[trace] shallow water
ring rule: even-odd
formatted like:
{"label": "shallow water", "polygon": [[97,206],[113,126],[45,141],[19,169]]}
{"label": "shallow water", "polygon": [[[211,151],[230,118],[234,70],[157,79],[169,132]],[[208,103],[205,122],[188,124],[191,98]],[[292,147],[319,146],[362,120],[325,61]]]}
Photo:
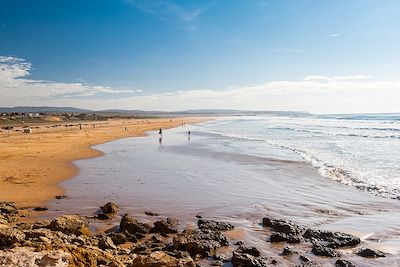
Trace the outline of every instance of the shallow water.
{"label": "shallow water", "polygon": [[[145,210],[156,211],[161,217],[172,216],[180,218],[184,225],[196,223],[196,215],[231,222],[236,225],[238,230],[230,234],[236,239],[240,239],[257,246],[267,255],[281,251],[282,245],[272,245],[266,241],[269,232],[259,225],[263,216],[267,215],[292,219],[301,224],[329,230],[337,230],[352,233],[362,238],[365,246],[376,247],[394,255],[384,259],[367,260],[349,255],[354,263],[358,263],[362,266],[395,266],[399,260],[400,244],[399,235],[400,201],[375,196],[351,186],[321,176],[317,169],[311,165],[299,154],[291,150],[252,138],[243,138],[233,137],[229,132],[237,122],[237,118],[229,121],[216,121],[201,125],[177,128],[164,131],[162,144],[159,144],[158,135],[153,133],[146,137],[131,138],[114,141],[94,147],[106,153],[102,157],[74,162],[81,170],[78,176],[61,184],[67,191],[68,199],[50,201],[48,216],[67,212],[91,215],[103,204],[109,201],[117,202],[122,208],[121,214],[127,212],[143,220],[156,220],[144,214]],[[254,122],[241,118],[239,123],[255,124]],[[191,140],[189,141],[186,132],[191,129]],[[109,224],[117,223],[118,217]],[[325,258],[323,261],[333,262]]]}

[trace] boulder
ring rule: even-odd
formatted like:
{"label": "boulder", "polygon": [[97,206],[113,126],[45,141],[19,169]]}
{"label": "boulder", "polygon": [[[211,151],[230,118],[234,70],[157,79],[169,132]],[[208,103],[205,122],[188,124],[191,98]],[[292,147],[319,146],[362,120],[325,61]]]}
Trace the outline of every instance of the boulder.
{"label": "boulder", "polygon": [[352,247],[357,245],[361,242],[360,238],[357,237],[350,234],[343,233],[339,232],[333,232],[307,229],[303,235],[304,238],[314,243],[324,243],[325,246],[332,248],[344,247],[348,246]]}
{"label": "boulder", "polygon": [[286,246],[286,248],[285,246],[282,252],[282,255],[287,256],[295,254],[296,254],[300,253],[294,249],[292,249],[294,248],[290,246]]}
{"label": "boulder", "polygon": [[14,244],[15,243],[19,243],[25,240],[25,234],[21,231],[4,225],[0,225],[0,246],[10,246]]}
{"label": "boulder", "polygon": [[350,262],[346,260],[340,259],[339,259],[335,262],[335,266],[338,267],[356,267],[355,265]]}
{"label": "boulder", "polygon": [[263,226],[271,227],[274,231],[281,233],[284,233],[290,235],[299,235],[303,233],[304,232],[304,228],[290,221],[281,219],[275,219],[267,217],[266,217],[262,219]]}
{"label": "boulder", "polygon": [[195,229],[187,229],[173,238],[173,247],[177,250],[188,251],[193,258],[198,254],[204,257],[207,257],[213,251],[222,246],[228,246],[229,242],[227,238],[218,231],[209,231],[205,230],[203,231]]}
{"label": "boulder", "polygon": [[104,205],[105,206],[100,207],[100,208],[103,212],[104,214],[108,214],[115,213],[119,211],[119,207],[115,204],[111,202],[109,202]]}
{"label": "boulder", "polygon": [[16,214],[18,213],[18,209],[16,207],[14,202],[10,202],[2,201],[0,203],[0,214]]}
{"label": "boulder", "polygon": [[47,228],[53,231],[58,231],[68,235],[70,234],[74,234],[78,236],[83,234],[84,235],[89,235],[90,231],[88,223],[79,216],[77,215],[66,215],[64,216],[60,216],[51,221]]}
{"label": "boulder", "polygon": [[154,227],[152,228],[150,232],[155,233],[166,233],[164,234],[172,233],[176,233],[178,232],[177,227],[179,225],[179,221],[177,219],[169,217],[166,221],[164,220],[157,221],[154,223]]}
{"label": "boulder", "polygon": [[279,242],[297,243],[301,242],[301,237],[297,236],[298,235],[294,235],[283,233],[278,232],[276,233],[272,233],[270,237],[270,242],[274,243]]}
{"label": "boulder", "polygon": [[126,231],[126,232],[139,238],[144,237],[142,236],[146,234],[150,231],[151,227],[148,224],[140,222],[133,217],[127,214],[125,214],[121,220],[120,225],[120,231]]}
{"label": "boulder", "polygon": [[232,261],[232,265],[235,267],[261,267],[268,266],[268,263],[265,258],[259,256],[262,254],[255,248],[253,247],[241,247],[236,250],[233,253]]}
{"label": "boulder", "polygon": [[329,247],[324,246],[319,244],[314,244],[313,248],[312,249],[312,253],[313,253],[318,256],[336,257],[342,256],[341,255],[341,254],[333,249]]}
{"label": "boulder", "polygon": [[362,248],[357,252],[357,256],[358,255],[362,257],[368,257],[373,258],[382,257],[386,257],[386,253],[383,252],[378,250],[375,250],[367,248]]}
{"label": "boulder", "polygon": [[140,255],[134,259],[133,264],[132,266],[139,267],[146,267],[150,266],[155,267],[195,267],[196,265],[193,260],[193,259],[189,257],[185,258],[181,258],[179,259],[167,254],[167,253],[160,251],[155,251],[157,252],[153,252],[148,255]]}
{"label": "boulder", "polygon": [[45,266],[58,267],[65,267],[69,266],[69,262],[70,254],[61,250],[53,250],[49,251],[35,252],[26,248],[15,248],[11,250],[4,250],[0,251],[0,266],[27,267],[25,266],[34,267],[41,267]]}
{"label": "boulder", "polygon": [[198,228],[201,229],[206,229],[214,231],[226,231],[233,230],[234,228],[234,226],[228,223],[215,221],[213,220],[209,220],[199,219],[198,222]]}

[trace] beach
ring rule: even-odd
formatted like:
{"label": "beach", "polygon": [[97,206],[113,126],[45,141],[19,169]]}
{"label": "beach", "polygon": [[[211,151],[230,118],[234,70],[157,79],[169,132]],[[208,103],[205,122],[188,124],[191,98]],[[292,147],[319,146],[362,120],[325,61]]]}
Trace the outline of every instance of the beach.
{"label": "beach", "polygon": [[76,175],[78,170],[72,161],[80,159],[102,156],[102,152],[92,148],[93,145],[99,144],[122,138],[144,135],[146,131],[156,130],[160,128],[169,128],[178,126],[184,123],[193,123],[205,121],[201,118],[169,118],[165,119],[117,119],[105,121],[84,122],[81,130],[79,126],[71,127],[51,127],[54,123],[43,124],[37,125],[32,134],[13,133],[9,135],[4,131],[0,140],[1,153],[0,158],[0,176],[1,200],[14,202],[19,206],[31,207],[45,205],[47,201],[58,195],[63,195],[64,191],[59,185],[60,182]]}
{"label": "beach", "polygon": [[[72,266],[96,266],[105,262],[107,266],[148,266],[151,262],[166,266],[269,266],[396,266],[399,260],[400,246],[398,235],[399,201],[392,196],[397,190],[369,190],[370,186],[360,187],[361,182],[349,184],[350,172],[347,177],[326,175],[327,170],[358,166],[349,162],[342,166],[314,163],[317,157],[335,158],[336,150],[332,149],[332,142],[357,144],[353,152],[358,153],[359,143],[366,140],[367,129],[363,129],[362,137],[353,133],[343,136],[346,131],[357,131],[369,123],[357,121],[340,124],[342,128],[335,126],[336,121],[310,118],[266,117],[227,117],[210,119],[204,118],[156,119],[148,120],[121,120],[102,122],[95,126],[89,123],[86,128],[5,137],[4,145],[13,168],[30,173],[42,165],[43,175],[40,180],[25,178],[9,185],[14,195],[6,191],[9,197],[1,200],[15,201],[17,208],[11,203],[0,203],[3,218],[13,227],[13,238],[7,241],[17,247],[0,256],[13,261],[13,257],[43,259],[55,252],[57,262],[72,262]],[[369,145],[388,142],[398,143],[394,138],[376,138],[377,133],[383,136],[397,125],[385,123],[379,131],[374,120]],[[327,123],[333,124],[326,131],[330,135],[322,136],[321,131],[327,127]],[[9,175],[20,172],[7,168],[1,168]],[[161,140],[158,131],[159,127],[164,129]],[[331,136],[333,132],[340,130],[340,135]],[[321,142],[316,150],[313,142]],[[53,181],[45,178],[55,174]],[[329,143],[331,147],[325,148],[322,143]],[[37,248],[35,252],[28,252],[31,247]],[[293,145],[302,144],[302,150]],[[31,158],[28,165],[21,164]],[[14,163],[13,156],[20,159]]]}

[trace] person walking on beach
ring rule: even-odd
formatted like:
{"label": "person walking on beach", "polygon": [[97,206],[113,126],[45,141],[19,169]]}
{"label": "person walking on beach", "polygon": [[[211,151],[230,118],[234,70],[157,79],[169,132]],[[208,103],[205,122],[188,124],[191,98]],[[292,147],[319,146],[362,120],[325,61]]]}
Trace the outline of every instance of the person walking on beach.
{"label": "person walking on beach", "polygon": [[190,141],[190,136],[191,132],[189,131],[187,132],[188,136],[188,141]]}
{"label": "person walking on beach", "polygon": [[159,143],[161,146],[162,142],[162,128],[160,128],[159,131]]}

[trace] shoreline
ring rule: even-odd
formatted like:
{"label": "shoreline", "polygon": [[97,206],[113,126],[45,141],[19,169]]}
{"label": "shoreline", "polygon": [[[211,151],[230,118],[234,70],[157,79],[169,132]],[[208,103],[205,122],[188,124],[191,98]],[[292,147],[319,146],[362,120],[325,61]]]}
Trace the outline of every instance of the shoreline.
{"label": "shoreline", "polygon": [[[0,138],[0,144],[3,151],[0,157],[0,186],[2,190],[2,201],[14,201],[18,207],[29,207],[42,206],[56,196],[64,194],[64,189],[58,185],[63,181],[73,178],[78,174],[79,170],[73,163],[73,161],[103,156],[103,152],[96,150],[93,146],[124,138],[143,136],[146,132],[162,128],[173,128],[185,123],[197,123],[206,121],[211,118],[181,117],[183,118],[141,119],[121,119],[91,124],[87,128],[48,132],[40,132],[29,134],[16,134]],[[49,128],[49,124],[42,124],[42,129]]]}

